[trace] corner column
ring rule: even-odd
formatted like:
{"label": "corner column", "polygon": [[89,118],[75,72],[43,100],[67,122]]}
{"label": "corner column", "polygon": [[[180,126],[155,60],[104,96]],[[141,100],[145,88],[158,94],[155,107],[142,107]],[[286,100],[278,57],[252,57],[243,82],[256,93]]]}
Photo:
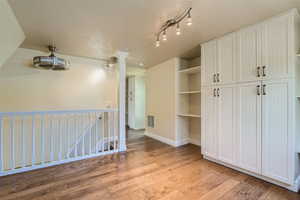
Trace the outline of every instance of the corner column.
{"label": "corner column", "polygon": [[117,53],[119,69],[119,135],[120,133],[119,150],[121,152],[123,152],[127,150],[126,143],[126,118],[125,120],[126,114],[126,88],[126,60],[128,56],[128,54],[129,53],[120,51],[118,52]]}

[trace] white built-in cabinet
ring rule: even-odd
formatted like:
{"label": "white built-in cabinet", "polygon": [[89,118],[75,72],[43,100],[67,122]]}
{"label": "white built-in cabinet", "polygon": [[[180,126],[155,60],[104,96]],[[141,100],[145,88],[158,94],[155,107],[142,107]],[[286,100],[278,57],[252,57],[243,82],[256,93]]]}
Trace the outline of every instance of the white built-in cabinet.
{"label": "white built-in cabinet", "polygon": [[299,18],[296,9],[289,12],[260,23],[229,34],[221,38],[213,40],[201,45],[202,60],[201,105],[202,127],[202,152],[205,158],[227,165],[293,190],[297,190],[297,177],[300,173],[298,165],[299,161],[296,150],[296,138],[297,132],[295,128],[296,105],[300,103],[295,94],[295,83],[299,78],[295,74],[297,66],[296,54],[299,47],[298,40]]}

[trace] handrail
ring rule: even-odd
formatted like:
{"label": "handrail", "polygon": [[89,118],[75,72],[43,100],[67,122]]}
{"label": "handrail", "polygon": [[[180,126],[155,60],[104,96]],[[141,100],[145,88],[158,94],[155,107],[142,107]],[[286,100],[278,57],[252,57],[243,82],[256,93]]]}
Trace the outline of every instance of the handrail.
{"label": "handrail", "polygon": [[40,111],[16,112],[0,112],[0,117],[3,116],[7,116],[24,115],[33,115],[50,114],[62,114],[79,113],[83,113],[100,112],[115,112],[119,110],[115,108],[108,108],[106,109],[97,109],[79,110],[58,110]]}

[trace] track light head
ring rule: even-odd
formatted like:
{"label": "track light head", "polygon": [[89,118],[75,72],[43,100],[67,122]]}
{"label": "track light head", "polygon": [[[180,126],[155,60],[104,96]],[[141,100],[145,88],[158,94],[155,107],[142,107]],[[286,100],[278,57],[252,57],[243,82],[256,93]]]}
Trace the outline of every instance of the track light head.
{"label": "track light head", "polygon": [[164,30],[162,37],[163,42],[164,41],[167,41],[167,37],[166,30]]}

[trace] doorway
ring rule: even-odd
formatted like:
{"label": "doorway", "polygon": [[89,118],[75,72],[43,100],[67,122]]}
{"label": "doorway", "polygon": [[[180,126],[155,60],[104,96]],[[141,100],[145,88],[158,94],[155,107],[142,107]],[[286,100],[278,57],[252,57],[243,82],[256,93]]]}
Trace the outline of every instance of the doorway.
{"label": "doorway", "polygon": [[129,137],[142,136],[144,135],[145,127],[145,99],[146,95],[145,78],[144,76],[136,75],[131,75],[126,78],[126,119],[128,134]]}

